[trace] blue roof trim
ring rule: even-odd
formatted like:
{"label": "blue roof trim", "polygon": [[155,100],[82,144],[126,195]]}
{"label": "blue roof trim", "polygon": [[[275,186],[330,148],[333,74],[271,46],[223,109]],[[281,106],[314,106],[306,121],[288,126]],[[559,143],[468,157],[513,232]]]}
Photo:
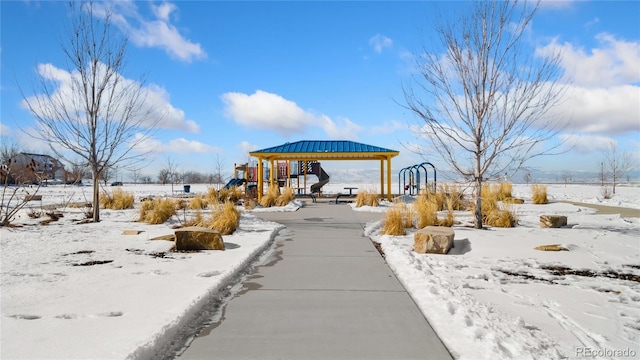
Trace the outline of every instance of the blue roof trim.
{"label": "blue roof trim", "polygon": [[314,141],[304,140],[291,143],[287,143],[277,146],[254,151],[250,153],[305,153],[328,152],[336,153],[347,152],[356,153],[360,152],[364,153],[379,152],[386,153],[398,151],[371,145],[350,141]]}

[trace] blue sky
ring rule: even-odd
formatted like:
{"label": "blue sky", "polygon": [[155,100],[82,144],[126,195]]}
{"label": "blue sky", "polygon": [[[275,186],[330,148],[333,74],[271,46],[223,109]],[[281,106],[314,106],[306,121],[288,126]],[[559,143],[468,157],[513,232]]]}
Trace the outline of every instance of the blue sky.
{"label": "blue sky", "polygon": [[[114,9],[118,17],[118,28],[129,36],[128,63],[123,76],[136,81],[143,74],[152,107],[169,110],[148,148],[152,150],[143,173],[154,176],[170,157],[181,169],[213,172],[218,158],[231,173],[233,164],[246,162],[248,151],[300,140],[346,139],[398,150],[402,153],[393,162],[395,170],[424,160],[404,147],[417,141],[409,128],[419,121],[403,107],[402,86],[415,68],[412,59],[433,36],[430,20],[436,8],[449,10],[470,5],[465,2],[366,2],[267,2],[177,1],[173,2],[117,1]],[[567,154],[530,161],[529,166],[550,171],[591,171],[598,166],[603,151],[613,140],[620,150],[640,154],[640,28],[637,23],[640,12],[640,1],[544,1],[528,33],[528,44],[538,49],[561,49],[564,79],[572,78],[567,99],[554,111],[572,120],[563,135],[575,145]],[[1,1],[1,21],[1,115],[0,132],[31,152],[47,152],[46,146],[33,140],[20,129],[31,131],[32,117],[23,105],[19,86],[32,96],[38,65],[45,64],[67,71],[61,44],[70,10],[63,1]],[[336,162],[324,167],[345,169],[369,167],[376,169],[379,164]],[[439,158],[427,158],[439,167],[447,167]]]}

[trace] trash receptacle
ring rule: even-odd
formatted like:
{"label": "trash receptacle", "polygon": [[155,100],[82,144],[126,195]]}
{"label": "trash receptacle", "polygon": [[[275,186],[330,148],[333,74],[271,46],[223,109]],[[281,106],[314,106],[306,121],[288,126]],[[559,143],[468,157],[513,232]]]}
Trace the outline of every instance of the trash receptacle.
{"label": "trash receptacle", "polygon": [[190,191],[190,185],[184,185],[183,189],[184,193],[189,193]]}

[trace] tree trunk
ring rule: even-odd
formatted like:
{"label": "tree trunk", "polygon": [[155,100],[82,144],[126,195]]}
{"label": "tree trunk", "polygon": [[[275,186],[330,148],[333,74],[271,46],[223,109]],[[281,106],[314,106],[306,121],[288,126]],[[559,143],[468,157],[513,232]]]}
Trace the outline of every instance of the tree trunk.
{"label": "tree trunk", "polygon": [[93,175],[93,222],[97,222],[96,223],[100,221],[99,200],[99,176],[98,172],[94,168]]}
{"label": "tree trunk", "polygon": [[474,229],[483,229],[482,218],[482,201],[481,203],[482,195],[482,179],[479,175],[475,180],[475,185],[476,189],[475,194],[475,201],[474,224]]}

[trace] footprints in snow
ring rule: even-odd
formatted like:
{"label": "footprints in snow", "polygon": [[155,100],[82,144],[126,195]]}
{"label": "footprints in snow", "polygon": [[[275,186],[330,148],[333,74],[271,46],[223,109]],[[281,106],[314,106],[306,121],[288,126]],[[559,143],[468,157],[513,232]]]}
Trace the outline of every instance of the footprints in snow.
{"label": "footprints in snow", "polygon": [[[68,320],[84,318],[103,317],[120,317],[124,315],[124,313],[120,311],[109,311],[111,312],[106,312],[95,315],[84,315],[69,313],[71,314],[62,314],[53,317],[59,319]],[[35,320],[42,319],[42,316],[31,314],[15,314],[7,316],[7,317],[19,320]]]}

